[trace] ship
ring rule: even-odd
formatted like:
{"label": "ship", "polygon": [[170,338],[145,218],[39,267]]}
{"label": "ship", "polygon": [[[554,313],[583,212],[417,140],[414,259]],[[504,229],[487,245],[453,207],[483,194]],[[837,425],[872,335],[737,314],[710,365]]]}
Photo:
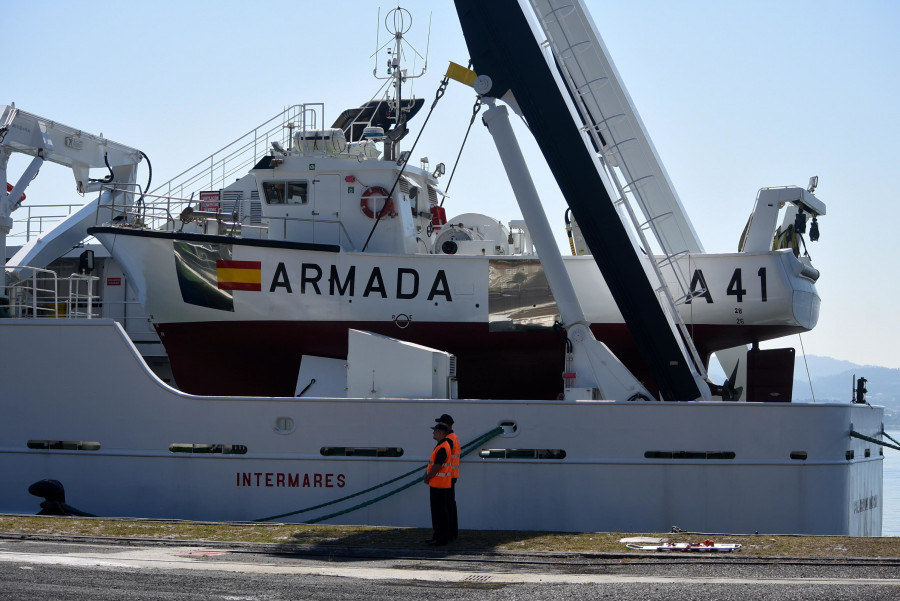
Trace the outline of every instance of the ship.
{"label": "ship", "polygon": [[[452,64],[443,82],[472,86],[525,219],[509,223],[472,213],[448,217],[440,181],[446,169],[412,165],[400,143],[423,102],[401,96],[409,74],[390,61],[393,95],[346,111],[327,129],[319,104],[299,105],[285,139],[272,141],[247,174],[231,184],[186,198],[143,193],[134,182],[142,153],[123,148],[118,162],[103,152],[108,178],[75,180],[100,196],[58,231],[22,253],[29,263],[54,253],[49,243],[86,233],[98,239],[123,272],[165,348],[173,379],[168,385],[153,373],[121,325],[112,320],[80,319],[73,307],[92,306],[93,291],[69,304],[68,319],[27,319],[12,295],[0,328],[16,353],[2,365],[9,415],[0,436],[12,473],[0,510],[24,512],[32,501],[26,489],[35,480],[64,480],[71,502],[94,514],[225,520],[286,519],[407,526],[427,524],[424,502],[409,491],[428,452],[417,426],[450,412],[466,453],[459,488],[460,522],[474,528],[661,531],[676,523],[697,531],[878,535],[881,527],[881,409],[868,404],[791,404],[792,349],[760,350],[758,342],[813,328],[818,318],[817,271],[799,248],[809,220],[811,240],[826,209],[811,185],[760,189],[737,253],[704,253],[590,17],[579,2],[534,0],[531,14],[512,2],[481,3],[459,0],[457,7],[471,57],[471,69]],[[571,256],[561,256],[509,124],[507,107],[527,121],[570,207]],[[714,385],[706,372],[710,354],[735,348],[739,357],[728,381]],[[43,159],[46,154],[21,128],[7,127],[5,147]],[[55,366],[55,378],[29,378],[36,360]],[[72,134],[56,147],[80,152],[91,140]],[[36,123],[43,121],[6,107],[5,122]],[[388,504],[371,499],[406,472]],[[24,189],[25,176],[2,197],[8,208]],[[15,287],[37,313],[37,288]],[[87,378],[92,366],[102,366],[103,378]]]}
{"label": "ship", "polygon": [[[348,329],[360,329],[441,348],[456,356],[462,398],[552,398],[564,391],[557,359],[566,347],[556,328],[559,311],[526,220],[502,220],[481,213],[448,214],[454,203],[443,191],[447,168],[412,162],[406,134],[418,118],[428,122],[423,98],[403,98],[415,75],[402,67],[403,35],[392,29],[385,97],[340,112],[327,128],[324,103],[299,104],[283,131],[246,174],[217,189],[199,187],[212,179],[206,171],[158,187],[157,195],[134,206],[127,197],[129,181],[119,188],[122,199],[113,222],[90,230],[120,266],[164,345],[176,387],[192,394],[285,396],[295,394],[309,383],[298,381],[305,356],[345,360]],[[637,244],[656,255],[657,278],[672,294],[671,311],[691,339],[696,360],[705,371],[713,353],[811,330],[818,320],[820,299],[815,287],[818,272],[800,246],[808,219],[815,229],[826,207],[812,192],[795,186],[761,189],[737,253],[705,253],[665,172],[648,137],[607,55],[602,56],[603,81],[614,81],[614,94],[597,87],[596,105],[583,109],[592,116],[593,147],[602,161],[607,182],[597,180],[577,193],[598,200],[609,186],[617,198],[639,208],[647,223],[635,223],[634,232],[653,232]],[[659,387],[583,235],[579,220],[567,214],[572,254],[563,259],[591,329],[652,393]],[[222,357],[243,367],[221,378]],[[492,374],[517,371],[515,383],[499,382]],[[216,165],[209,170],[235,171],[230,165]],[[552,154],[564,158],[571,152],[561,148]],[[631,248],[631,239],[617,242]]]}

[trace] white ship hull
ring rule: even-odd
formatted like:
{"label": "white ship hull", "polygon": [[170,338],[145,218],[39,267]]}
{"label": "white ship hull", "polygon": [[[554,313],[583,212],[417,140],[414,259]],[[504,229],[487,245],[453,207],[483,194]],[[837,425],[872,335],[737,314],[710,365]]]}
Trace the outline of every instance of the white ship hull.
{"label": "white ship hull", "polygon": [[[106,140],[3,106],[7,149],[37,157],[19,181],[31,181],[44,157],[72,167],[81,192],[103,190],[99,198],[21,255],[35,268],[84,238],[85,214],[97,212],[91,229],[125,272],[106,276],[105,287],[132,286],[166,349],[178,390],[155,377],[118,323],[102,320],[17,319],[58,314],[64,303],[46,290],[17,286],[0,320],[0,337],[7,352],[0,363],[4,416],[0,423],[0,512],[35,513],[41,501],[29,489],[35,482],[62,481],[68,505],[95,515],[213,520],[275,520],[427,527],[431,521],[423,475],[435,416],[451,413],[460,440],[473,446],[461,463],[456,495],[462,529],[661,532],[677,526],[688,531],[881,535],[882,454],[874,439],[881,434],[883,409],[862,404],[712,403],[697,398],[789,400],[793,350],[753,351],[742,358],[747,385],[735,366],[721,388],[703,379],[710,352],[810,330],[818,320],[817,272],[800,250],[808,217],[811,242],[826,208],[814,195],[816,184],[761,189],[736,253],[705,254],[589,18],[576,6],[533,2],[549,43],[531,39],[534,25],[506,4],[456,0],[488,126],[525,219],[508,223],[470,212],[446,219],[445,164],[412,166],[399,143],[424,100],[402,98],[403,82],[419,76],[399,67],[403,34],[394,30],[391,94],[342,113],[329,129],[321,102],[301,105],[283,113],[283,126],[266,124],[198,164],[156,190],[137,195],[137,164],[147,155],[129,148],[116,160]],[[572,211],[565,216],[573,254],[563,262],[505,111],[490,96],[513,97]],[[388,340],[385,347],[353,348],[357,335],[383,341],[374,332],[443,352]],[[233,182],[234,153],[242,146],[251,172]],[[87,178],[90,149],[107,169],[103,180]],[[0,192],[0,235],[15,206]],[[57,145],[22,132],[64,133]],[[94,270],[92,254],[79,254],[79,274]],[[435,362],[413,367],[410,357],[420,350]],[[83,303],[70,295],[69,316]],[[625,401],[654,397],[680,402]],[[96,298],[86,294],[87,316]]]}
{"label": "white ship hull", "polygon": [[[878,446],[849,436],[851,429],[873,437],[881,430],[882,408],[843,404],[598,402],[201,397],[179,393],[154,378],[118,325],[103,321],[46,322],[6,320],[0,323],[3,340],[14,350],[0,365],[7,403],[0,431],[4,484],[0,491],[0,512],[35,513],[40,500],[26,492],[29,485],[43,479],[58,479],[66,486],[68,504],[95,515],[218,520],[253,520],[283,515],[361,491],[425,465],[432,445],[428,428],[438,414],[451,413],[463,445],[503,424],[505,431],[463,458],[457,496],[462,529],[666,532],[674,525],[690,531],[830,534],[877,536],[881,534],[882,456]],[[419,482],[386,500],[326,521],[332,523],[427,527],[430,523],[425,485]],[[352,506],[422,477],[418,472],[404,480],[336,505],[278,519],[282,521],[308,521]],[[322,456],[323,447],[402,449],[400,457]],[[238,455],[171,452],[170,445],[241,445],[247,453]],[[40,440],[99,443],[97,450],[33,449]],[[538,450],[531,458],[495,458],[500,450]],[[289,432],[277,432],[277,418],[291,418],[295,427]],[[51,374],[34,374],[36,361],[53,368]],[[104,365],[104,379],[93,377],[98,365]]]}

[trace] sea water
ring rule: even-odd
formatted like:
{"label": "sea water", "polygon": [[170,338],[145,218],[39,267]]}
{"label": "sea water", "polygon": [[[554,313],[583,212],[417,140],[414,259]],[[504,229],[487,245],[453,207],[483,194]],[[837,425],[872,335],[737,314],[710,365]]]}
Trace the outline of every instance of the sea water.
{"label": "sea water", "polygon": [[[900,536],[900,451],[884,447],[883,475],[882,536]],[[896,440],[900,440],[900,431],[887,431],[887,434]],[[885,442],[892,443],[885,436]]]}

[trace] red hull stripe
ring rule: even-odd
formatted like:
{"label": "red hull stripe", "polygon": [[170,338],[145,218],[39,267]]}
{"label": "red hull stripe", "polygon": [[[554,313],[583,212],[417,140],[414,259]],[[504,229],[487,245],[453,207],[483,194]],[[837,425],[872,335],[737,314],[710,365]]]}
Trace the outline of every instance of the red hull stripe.
{"label": "red hull stripe", "polygon": [[224,268],[241,269],[250,269],[261,270],[261,261],[247,261],[225,260],[216,260],[216,266],[220,269]]}
{"label": "red hull stripe", "polygon": [[218,288],[222,290],[233,290],[256,291],[261,291],[261,284],[257,283],[226,282],[218,282]]}

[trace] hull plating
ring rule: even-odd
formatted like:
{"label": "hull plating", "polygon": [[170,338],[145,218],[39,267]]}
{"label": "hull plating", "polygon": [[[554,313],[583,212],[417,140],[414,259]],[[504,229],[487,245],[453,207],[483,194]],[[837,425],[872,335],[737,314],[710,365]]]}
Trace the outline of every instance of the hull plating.
{"label": "hull plating", "polygon": [[[395,322],[253,321],[249,322],[211,322],[158,324],[157,329],[170,357],[175,383],[181,389],[191,394],[286,396],[295,394],[302,355],[347,358],[347,329],[354,328],[390,336],[418,344],[435,347],[456,355],[460,398],[489,398],[552,399],[562,392],[564,341],[551,331],[491,332],[486,324],[413,322],[401,328]],[[592,330],[643,382],[651,382],[625,324],[593,324]],[[765,339],[796,333],[800,328],[769,326],[697,326],[697,340],[742,343],[748,334]],[[698,350],[705,356],[714,349],[699,345]]]}
{"label": "hull plating", "polygon": [[[284,514],[344,497],[411,471],[418,481],[433,444],[428,427],[441,412],[454,415],[458,436],[464,444],[502,425],[505,429],[462,460],[458,493],[461,528],[659,532],[676,525],[693,531],[881,535],[881,456],[876,445],[848,436],[850,429],[876,437],[883,418],[882,408],[844,404],[604,402],[202,397],[186,395],[163,385],[148,371],[122,329],[110,322],[43,323],[2,320],[0,334],[15,349],[0,366],[5,389],[0,439],[5,484],[0,491],[0,512],[37,513],[39,500],[26,492],[29,484],[48,477],[64,482],[68,504],[97,515],[224,520],[253,520]],[[418,484],[384,501],[327,522],[428,527],[426,486]],[[283,517],[281,521],[303,521],[341,510],[394,488],[390,487],[316,511]],[[399,448],[394,457],[327,454],[333,448]],[[175,452],[191,444],[241,447],[241,454]],[[95,443],[84,449],[35,449],[34,441],[78,441]],[[54,366],[54,378],[33,378],[35,362]],[[105,367],[103,379],[93,377],[97,364]]]}

